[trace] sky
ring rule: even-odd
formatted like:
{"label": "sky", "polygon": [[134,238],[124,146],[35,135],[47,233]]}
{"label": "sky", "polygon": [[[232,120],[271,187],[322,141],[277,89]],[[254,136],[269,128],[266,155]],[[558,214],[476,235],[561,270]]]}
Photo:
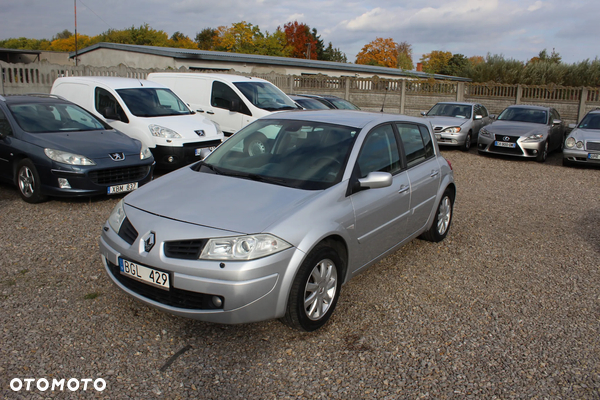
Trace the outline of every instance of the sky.
{"label": "sky", "polygon": [[259,27],[262,33],[273,32],[288,22],[297,21],[316,29],[322,40],[345,53],[349,62],[353,62],[364,45],[379,37],[412,44],[414,63],[418,62],[423,54],[437,50],[470,56],[502,55],[506,58],[527,61],[544,49],[550,54],[553,48],[561,56],[563,62],[572,63],[600,57],[600,25],[597,21],[600,11],[600,1],[592,0],[352,0],[211,0],[0,0],[2,19],[0,26],[0,40],[21,37],[40,39],[49,39],[66,29],[75,32],[75,1],[77,5],[77,33],[94,36],[111,29],[121,30],[146,23],[153,29],[165,31],[170,37],[177,30],[193,39],[203,28],[215,28],[245,21]]}

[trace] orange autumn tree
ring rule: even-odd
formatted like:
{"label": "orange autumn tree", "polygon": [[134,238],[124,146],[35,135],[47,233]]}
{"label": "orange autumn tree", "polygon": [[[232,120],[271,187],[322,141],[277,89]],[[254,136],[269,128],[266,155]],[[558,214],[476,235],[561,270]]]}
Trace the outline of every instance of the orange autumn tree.
{"label": "orange autumn tree", "polygon": [[355,63],[357,64],[370,65],[374,65],[393,68],[398,68],[398,63],[397,59],[398,55],[398,44],[391,38],[379,38],[379,37],[364,46],[357,56]]}
{"label": "orange autumn tree", "polygon": [[317,49],[318,45],[317,40],[311,32],[309,27],[306,24],[295,21],[293,22],[289,22],[284,25],[283,30],[286,36],[287,44],[292,50],[291,57],[298,58],[308,58],[307,55],[308,50],[310,47],[310,59],[315,60],[317,59]]}

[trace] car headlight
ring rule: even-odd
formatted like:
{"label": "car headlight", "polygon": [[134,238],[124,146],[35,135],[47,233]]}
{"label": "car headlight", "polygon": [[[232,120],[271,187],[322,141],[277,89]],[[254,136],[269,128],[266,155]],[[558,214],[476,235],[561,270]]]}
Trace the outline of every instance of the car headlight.
{"label": "car headlight", "polygon": [[582,141],[578,141],[576,144],[576,147],[579,149],[583,149],[583,143]]}
{"label": "car headlight", "polygon": [[148,159],[148,158],[152,157],[152,154],[150,150],[147,146],[142,143],[142,145],[140,153],[140,160]]}
{"label": "car headlight", "polygon": [[151,124],[148,126],[150,131],[153,136],[167,138],[181,138],[182,136],[178,133],[171,129],[161,126],[159,125]]}
{"label": "car headlight", "polygon": [[544,139],[544,135],[542,134],[531,134],[533,135],[529,135],[524,141],[541,141]]}
{"label": "car headlight", "polygon": [[481,128],[483,129],[480,129],[479,134],[480,136],[491,137],[491,133],[487,130],[485,128]]}
{"label": "car headlight", "polygon": [[448,133],[457,133],[461,131],[461,128],[459,127],[450,127],[445,129],[441,132]]}
{"label": "car headlight", "polygon": [[565,143],[565,147],[570,148],[571,148],[575,147],[576,143],[576,142],[575,138],[571,137],[570,137],[566,139]]}
{"label": "car headlight", "polygon": [[82,166],[89,165],[97,165],[94,161],[82,155],[79,155],[68,152],[46,148],[45,147],[44,152],[51,160],[61,163],[72,165],[78,165]]}
{"label": "car headlight", "polygon": [[122,198],[113,209],[107,221],[113,230],[118,233],[123,222],[126,217],[123,204],[124,204]]}
{"label": "car headlight", "polygon": [[277,253],[291,247],[291,245],[283,240],[274,236],[267,234],[259,234],[255,235],[250,235],[235,237],[214,238],[208,240],[199,258],[206,260],[251,260]]}

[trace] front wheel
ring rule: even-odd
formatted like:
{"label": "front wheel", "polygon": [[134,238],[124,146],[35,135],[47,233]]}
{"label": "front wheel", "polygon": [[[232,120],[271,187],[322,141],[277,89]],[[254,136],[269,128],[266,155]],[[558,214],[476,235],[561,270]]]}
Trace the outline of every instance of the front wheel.
{"label": "front wheel", "polygon": [[472,137],[472,133],[470,132],[469,131],[466,137],[465,142],[461,147],[461,150],[464,151],[468,151],[471,147]]}
{"label": "front wheel", "polygon": [[536,157],[536,161],[542,163],[546,161],[549,149],[549,145],[547,140],[543,143],[542,150],[538,152],[538,154]]}
{"label": "front wheel", "polygon": [[29,159],[25,159],[18,163],[16,180],[21,198],[26,202],[31,203],[39,203],[45,201],[47,197],[41,194],[41,183],[36,169],[33,163]]}
{"label": "front wheel", "polygon": [[325,245],[319,245],[306,258],[299,269],[291,288],[286,313],[282,321],[293,328],[309,332],[318,329],[328,321],[334,310],[340,295],[342,276],[342,260],[334,249]]}
{"label": "front wheel", "polygon": [[454,197],[451,192],[447,189],[444,193],[436,211],[432,225],[429,230],[421,235],[422,239],[433,242],[441,242],[447,235],[452,221]]}

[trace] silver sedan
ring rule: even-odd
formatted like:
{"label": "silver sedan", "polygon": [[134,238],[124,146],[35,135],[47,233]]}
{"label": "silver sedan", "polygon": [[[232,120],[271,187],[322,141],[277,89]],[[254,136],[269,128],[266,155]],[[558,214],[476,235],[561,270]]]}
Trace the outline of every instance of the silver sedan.
{"label": "silver sedan", "polygon": [[576,164],[585,165],[600,165],[600,110],[594,110],[589,112],[568,136],[565,142],[563,153],[563,165],[572,165]]}
{"label": "silver sedan", "polygon": [[478,141],[478,149],[480,154],[491,153],[530,158],[534,158],[539,162],[544,162],[551,151],[561,149],[564,141],[564,125],[558,113],[555,109],[548,107],[524,105],[517,105],[506,108],[492,124],[480,130]]}
{"label": "silver sedan", "polygon": [[[277,113],[254,122],[232,136],[203,161],[165,175],[124,198],[115,208],[104,226],[100,242],[101,257],[108,274],[115,284],[125,292],[145,303],[172,314],[219,323],[243,323],[278,318],[295,328],[306,331],[318,329],[329,319],[340,296],[342,285],[374,263],[419,236],[429,241],[442,241],[449,232],[456,190],[451,166],[441,155],[429,127],[421,118],[344,110]],[[244,142],[258,138],[264,143],[264,152],[250,152]]]}

